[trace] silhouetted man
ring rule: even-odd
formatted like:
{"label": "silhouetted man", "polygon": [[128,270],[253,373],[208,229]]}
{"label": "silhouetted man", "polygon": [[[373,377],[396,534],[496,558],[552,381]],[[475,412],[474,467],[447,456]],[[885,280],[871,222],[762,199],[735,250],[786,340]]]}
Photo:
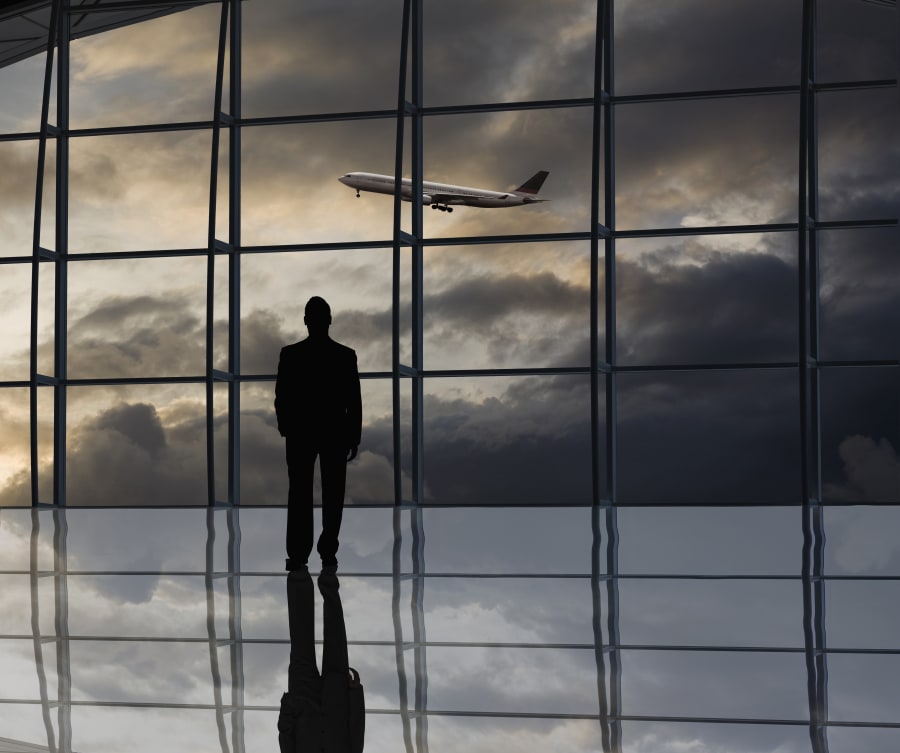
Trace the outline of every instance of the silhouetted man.
{"label": "silhouetted man", "polygon": [[346,631],[339,591],[339,582],[335,573],[323,571],[317,580],[323,599],[323,647],[321,676],[317,668],[314,641],[314,591],[308,568],[290,571],[287,580],[287,590],[291,647],[288,675],[288,690],[282,697],[278,721],[279,745],[281,753],[359,753],[363,750],[365,726],[364,694],[357,671],[349,667]]}
{"label": "silhouetted man", "polygon": [[285,438],[289,481],[286,546],[287,552],[286,570],[295,570],[306,565],[312,549],[313,533],[313,488],[315,459],[319,457],[321,478],[323,529],[316,546],[325,567],[335,567],[344,500],[347,462],[356,457],[360,441],[362,416],[360,386],[355,352],[331,339],[328,334],[331,318],[330,307],[324,299],[312,296],[306,304],[304,320],[309,332],[308,338],[281,349],[275,393],[275,407],[278,429]]}

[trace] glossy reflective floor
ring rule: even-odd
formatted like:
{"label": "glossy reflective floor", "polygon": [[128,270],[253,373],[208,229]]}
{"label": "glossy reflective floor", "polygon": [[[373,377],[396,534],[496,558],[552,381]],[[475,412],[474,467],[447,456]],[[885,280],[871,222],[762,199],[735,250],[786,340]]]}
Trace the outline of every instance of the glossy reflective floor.
{"label": "glossy reflective floor", "polygon": [[[821,554],[824,613],[804,611],[803,533],[799,508],[619,509],[615,520],[589,508],[348,508],[345,513],[339,575],[352,665],[359,670],[367,693],[366,751],[779,751],[815,751],[812,736],[827,737],[831,751],[877,752],[900,749],[899,697],[900,547],[892,534],[900,521],[897,508],[855,506],[825,509],[828,541]],[[277,508],[1,510],[0,519],[0,751],[277,751],[277,706],[286,687],[289,646],[282,550],[285,511]],[[810,734],[810,693],[828,713]],[[811,636],[820,646],[812,655],[811,670],[805,645]],[[317,607],[317,635],[321,638],[321,610]],[[811,672],[822,686],[810,688]]]}

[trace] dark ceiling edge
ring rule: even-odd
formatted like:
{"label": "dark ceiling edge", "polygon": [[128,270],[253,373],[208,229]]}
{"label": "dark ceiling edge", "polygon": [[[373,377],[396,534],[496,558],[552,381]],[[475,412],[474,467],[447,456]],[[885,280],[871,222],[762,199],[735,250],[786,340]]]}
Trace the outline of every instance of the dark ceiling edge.
{"label": "dark ceiling edge", "polygon": [[[114,11],[94,11],[99,18],[107,16],[109,21],[79,30],[77,26],[78,20],[92,13],[91,7],[94,3],[83,3],[85,9],[84,13],[73,12],[73,25],[71,39],[77,39],[110,30],[154,19],[200,6],[208,4],[214,0],[176,1],[167,7],[160,7],[160,0],[150,0],[144,8],[140,2],[136,2],[133,9],[122,9]],[[0,0],[0,39],[2,39],[4,23],[13,19],[30,14],[45,12],[49,15],[51,0]],[[45,36],[36,34],[33,39],[23,39],[21,46],[17,49],[8,51],[8,56],[0,52],[0,69],[41,53],[46,52],[47,45]],[[35,23],[35,30],[40,32],[40,25]],[[120,14],[129,12],[133,14],[124,17]]]}

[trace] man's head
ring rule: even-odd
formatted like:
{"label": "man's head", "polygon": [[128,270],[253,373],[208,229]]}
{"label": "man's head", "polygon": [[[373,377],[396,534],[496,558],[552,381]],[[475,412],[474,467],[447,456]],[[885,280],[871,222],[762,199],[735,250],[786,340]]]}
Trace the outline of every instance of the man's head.
{"label": "man's head", "polygon": [[308,301],[305,307],[304,321],[309,331],[310,335],[316,335],[327,334],[331,321],[331,312],[329,304],[322,298],[317,296],[313,296]]}

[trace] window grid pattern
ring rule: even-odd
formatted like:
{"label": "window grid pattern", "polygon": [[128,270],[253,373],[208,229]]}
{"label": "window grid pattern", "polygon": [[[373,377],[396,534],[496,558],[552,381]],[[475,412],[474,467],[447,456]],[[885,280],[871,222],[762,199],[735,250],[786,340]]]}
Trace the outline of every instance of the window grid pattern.
{"label": "window grid pattern", "polygon": [[[222,750],[243,750],[243,646],[241,629],[240,498],[240,384],[274,379],[274,374],[243,374],[240,361],[241,257],[251,254],[392,247],[392,370],[363,374],[364,378],[390,378],[392,386],[394,467],[393,616],[398,673],[401,709],[375,709],[370,713],[400,713],[407,750],[428,751],[428,717],[457,713],[428,706],[426,648],[445,643],[426,640],[424,602],[426,581],[424,509],[424,387],[428,378],[581,374],[590,376],[592,463],[592,542],[590,575],[598,702],[596,715],[557,715],[599,721],[604,752],[624,749],[622,722],[664,719],[628,714],[622,703],[622,651],[803,651],[807,675],[809,719],[707,719],[672,717],[674,721],[807,725],[813,753],[828,751],[828,728],[843,726],[900,727],[900,723],[869,723],[828,718],[827,656],[837,653],[860,653],[867,650],[828,648],[825,633],[825,587],[829,580],[824,573],[825,531],[822,479],[821,376],[835,367],[899,367],[896,360],[824,360],[819,356],[819,234],[822,230],[897,226],[897,219],[821,221],[818,217],[817,95],[821,92],[897,87],[896,79],[823,84],[816,82],[815,0],[803,1],[802,72],[798,85],[619,96],[614,91],[613,0],[598,1],[593,98],[428,108],[423,102],[422,0],[404,0],[397,109],[281,117],[241,117],[241,3],[222,0],[214,112],[211,121],[71,130],[68,120],[69,54],[73,14],[120,11],[125,4],[107,3],[85,8],[54,0],[50,20],[40,133],[0,135],[2,141],[39,139],[33,257],[4,257],[1,263],[32,263],[30,380],[2,382],[1,388],[30,388],[32,521],[31,581],[35,655],[49,749],[72,750],[71,699],[68,645],[79,637],[68,634],[66,543],[66,396],[69,385],[203,383],[206,396],[208,540],[206,573],[210,666],[216,692],[214,705]],[[756,370],[784,370],[797,375],[799,393],[802,561],[800,576],[781,576],[802,583],[804,648],[634,645],[620,637],[619,583],[630,579],[700,577],[667,573],[641,577],[619,571],[617,460],[617,391],[619,374],[656,371]],[[798,245],[798,351],[796,360],[760,363],[619,365],[616,354],[616,241],[620,239],[759,232],[796,234]],[[800,95],[798,215],[797,222],[705,227],[617,230],[615,214],[616,109],[633,103],[778,95]],[[578,232],[426,239],[422,222],[423,122],[436,115],[587,107],[593,115],[590,229]],[[590,364],[569,368],[425,369],[423,354],[423,250],[428,247],[512,242],[588,241],[590,245]],[[397,121],[393,238],[359,242],[244,246],[241,241],[241,135],[244,129],[275,125],[376,119]],[[207,129],[212,137],[208,246],[204,248],[68,253],[69,142],[76,137]],[[205,374],[158,378],[70,379],[67,374],[68,265],[94,259],[187,257],[202,256],[207,260]],[[51,722],[37,594],[42,587],[36,552],[44,506],[53,508],[55,645],[59,684],[57,728]],[[54,375],[38,372],[37,300],[42,269],[54,268]],[[228,372],[213,368],[213,272],[216,259],[228,260]],[[38,393],[53,389],[53,500],[40,500],[38,477]],[[228,385],[227,499],[216,499],[213,395],[215,384]],[[400,362],[401,253],[412,251],[412,363]],[[55,249],[40,246],[47,148],[55,148]],[[411,385],[412,498],[404,498],[401,459],[401,387]],[[216,209],[220,144],[228,140],[228,240],[216,237]],[[409,145],[413,191],[411,233],[403,231],[399,183]],[[227,579],[228,637],[216,635],[214,578]],[[217,572],[213,564],[216,520],[227,520],[228,571]],[[411,581],[412,636],[402,636],[401,583]],[[218,649],[224,643],[230,647],[231,698],[223,697]],[[404,519],[411,528],[411,563],[407,571],[401,560]],[[229,111],[221,108],[228,60]],[[414,675],[407,677],[407,653],[412,652]],[[53,95],[56,99],[56,123],[48,119]],[[875,653],[900,654],[898,650],[870,650]],[[57,91],[50,91],[55,70]]]}

